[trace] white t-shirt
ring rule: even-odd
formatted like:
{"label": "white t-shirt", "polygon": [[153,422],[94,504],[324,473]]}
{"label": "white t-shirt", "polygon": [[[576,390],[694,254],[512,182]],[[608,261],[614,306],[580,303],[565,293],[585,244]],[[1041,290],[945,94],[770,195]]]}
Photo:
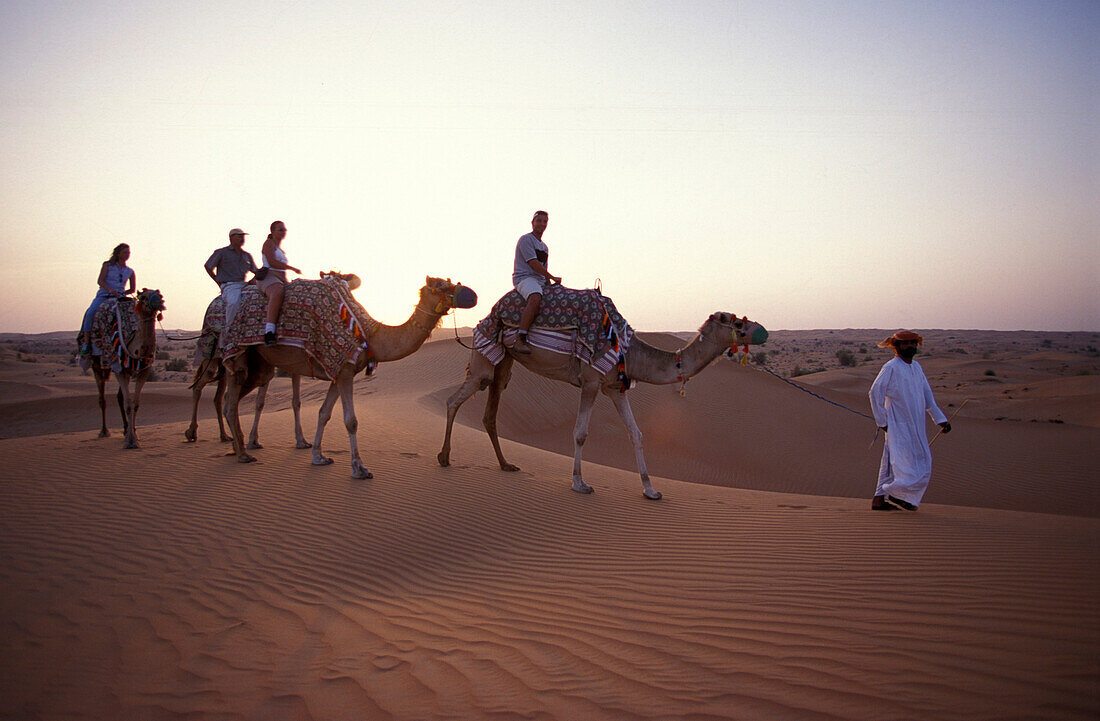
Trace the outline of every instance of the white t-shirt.
{"label": "white t-shirt", "polygon": [[548,270],[548,247],[531,232],[520,237],[517,243],[514,263],[513,278],[514,285],[524,278],[534,278],[542,282],[546,278],[533,270],[527,261],[538,259]]}

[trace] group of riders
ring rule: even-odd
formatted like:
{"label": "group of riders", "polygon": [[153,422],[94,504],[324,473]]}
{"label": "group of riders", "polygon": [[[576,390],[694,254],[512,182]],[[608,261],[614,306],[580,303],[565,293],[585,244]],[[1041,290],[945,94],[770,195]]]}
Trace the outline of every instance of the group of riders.
{"label": "group of riders", "polygon": [[[272,346],[278,343],[278,319],[287,282],[287,270],[301,275],[301,269],[290,265],[282,245],[287,233],[286,223],[277,219],[270,226],[270,231],[261,249],[262,264],[257,266],[252,255],[243,248],[248,233],[238,227],[229,230],[229,245],[216,249],[204,265],[206,272],[219,287],[225,307],[225,328],[229,327],[236,315],[248,273],[252,274],[251,282],[268,297],[264,338],[265,345]],[[548,224],[548,212],[539,209],[531,220],[532,232],[521,236],[516,246],[513,279],[514,286],[526,302],[517,340],[512,349],[517,353],[530,354],[531,349],[527,342],[527,334],[537,314],[543,292],[548,284],[560,284],[562,279],[547,270],[549,250],[542,238]],[[130,245],[123,243],[115,247],[109,259],[102,264],[98,280],[98,290],[83,319],[80,337],[81,356],[88,356],[92,353],[91,332],[96,309],[108,298],[121,298],[136,291],[136,274],[127,264],[130,254]]]}
{"label": "group of riders", "polygon": [[[888,434],[872,506],[873,510],[917,510],[931,474],[931,453],[923,428],[923,416],[929,413],[944,432],[950,432],[950,423],[934,401],[930,387],[920,367],[913,359],[923,338],[910,331],[898,331],[878,345],[892,349],[896,357],[882,368],[869,393],[876,424]],[[225,307],[225,328],[229,327],[237,312],[248,273],[253,275],[251,282],[268,297],[264,341],[269,347],[278,343],[278,320],[289,270],[300,275],[301,270],[291,265],[281,245],[288,231],[284,222],[274,221],[262,247],[262,263],[258,268],[252,256],[243,249],[247,233],[238,227],[229,231],[229,245],[216,250],[205,263],[205,271],[218,284]],[[543,240],[549,219],[547,211],[537,210],[531,220],[531,232],[520,237],[516,245],[512,280],[516,291],[526,300],[512,352],[525,355],[532,353],[527,334],[536,317],[547,286],[561,284],[562,279],[548,271],[549,248]],[[97,293],[84,316],[80,336],[81,356],[91,354],[92,323],[97,309],[107,298],[118,298],[134,292],[137,278],[127,263],[131,253],[128,244],[118,244],[100,269]]]}

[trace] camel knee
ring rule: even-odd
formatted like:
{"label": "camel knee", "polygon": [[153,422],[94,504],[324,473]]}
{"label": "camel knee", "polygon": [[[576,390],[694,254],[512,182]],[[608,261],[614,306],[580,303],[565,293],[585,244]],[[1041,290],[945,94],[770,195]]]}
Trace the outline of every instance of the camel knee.
{"label": "camel knee", "polygon": [[357,418],[353,416],[345,421],[345,425],[349,434],[356,434],[358,425],[357,422]]}
{"label": "camel knee", "polygon": [[582,434],[578,434],[574,436],[575,444],[578,446],[583,446],[587,439],[587,433]]}

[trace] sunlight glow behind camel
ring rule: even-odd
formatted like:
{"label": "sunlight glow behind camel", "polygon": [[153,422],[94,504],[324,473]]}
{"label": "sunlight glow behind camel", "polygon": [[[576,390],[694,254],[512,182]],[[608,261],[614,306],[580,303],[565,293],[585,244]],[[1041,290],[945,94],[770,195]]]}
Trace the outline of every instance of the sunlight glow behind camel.
{"label": "sunlight glow behind camel", "polygon": [[[479,289],[481,306],[458,314],[459,325],[473,325],[509,286],[512,251],[536,207],[550,211],[551,269],[573,287],[587,287],[597,279],[639,330],[688,330],[716,309],[748,315],[774,327],[948,327],[1100,329],[1096,198],[1100,193],[1096,112],[1100,11],[1095,4],[726,3],[625,5],[597,2],[522,9],[511,3],[243,3],[167,6],[157,3],[72,5],[15,2],[0,8],[0,195],[0,240],[11,275],[0,295],[0,331],[73,329],[95,290],[96,271],[115,243],[130,242],[139,284],[163,290],[169,327],[197,328],[215,288],[200,266],[235,225],[252,233],[245,248],[257,256],[271,220],[288,223],[287,256],[310,277],[330,268],[359,274],[365,282],[355,297],[384,323],[405,319],[426,274],[453,278]],[[27,302],[27,292],[44,283],[55,287],[47,302]]]}

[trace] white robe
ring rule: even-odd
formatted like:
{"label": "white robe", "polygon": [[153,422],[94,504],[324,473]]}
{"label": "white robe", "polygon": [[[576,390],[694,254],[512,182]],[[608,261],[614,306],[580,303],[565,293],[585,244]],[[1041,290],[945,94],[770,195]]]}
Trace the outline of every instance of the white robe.
{"label": "white robe", "polygon": [[946,422],[947,418],[936,404],[929,384],[920,366],[915,360],[910,365],[898,356],[884,365],[870,389],[869,397],[877,426],[888,428],[875,496],[889,495],[919,506],[931,477],[932,458],[926,432],[924,416],[927,411],[936,423]]}

